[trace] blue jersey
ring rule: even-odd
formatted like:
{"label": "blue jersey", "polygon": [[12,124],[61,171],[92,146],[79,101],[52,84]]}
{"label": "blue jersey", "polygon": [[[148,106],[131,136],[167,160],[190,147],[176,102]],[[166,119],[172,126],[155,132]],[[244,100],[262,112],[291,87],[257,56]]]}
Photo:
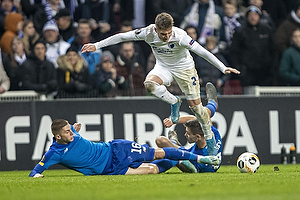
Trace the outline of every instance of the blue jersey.
{"label": "blue jersey", "polygon": [[63,145],[57,143],[53,138],[53,143],[42,159],[31,172],[29,176],[32,177],[37,173],[41,174],[46,169],[50,166],[56,164],[60,164],[70,169],[80,172],[85,175],[117,174],[125,174],[129,167],[137,168],[144,161],[153,159],[154,155],[154,148],[151,148],[146,145],[141,145],[132,141],[122,140],[114,140],[110,142],[101,142],[97,143],[84,139],[74,128],[71,124],[71,128],[74,134],[74,140],[68,144]]}
{"label": "blue jersey", "polygon": [[[214,147],[218,149],[218,152],[216,156],[218,156],[220,160],[220,163],[221,165],[222,151],[223,146],[221,136],[218,130],[213,126],[211,126],[211,128],[214,134],[216,142],[216,147]],[[220,166],[213,166],[211,165],[198,163],[194,161],[191,161],[194,165],[196,168],[198,172],[214,172],[218,170]],[[207,146],[206,146],[202,149],[198,148],[196,144],[194,144],[191,148],[187,149],[183,148],[185,147],[180,147],[180,149],[188,151],[198,155],[207,156],[209,155],[207,150]]]}

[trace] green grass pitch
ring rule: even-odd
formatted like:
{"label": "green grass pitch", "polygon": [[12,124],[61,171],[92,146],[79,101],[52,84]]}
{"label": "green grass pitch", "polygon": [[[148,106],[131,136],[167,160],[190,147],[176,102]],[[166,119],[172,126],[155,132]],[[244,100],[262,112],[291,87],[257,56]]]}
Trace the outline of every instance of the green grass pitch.
{"label": "green grass pitch", "polygon": [[[222,166],[217,173],[211,173],[193,174],[181,173],[177,168],[173,168],[165,173],[153,175],[134,175],[126,176],[122,175],[114,176],[86,176],[70,170],[46,170],[43,174],[45,178],[32,178],[28,177],[29,171],[18,171],[0,172],[0,200],[33,200],[38,199],[45,200],[49,199],[54,200],[70,200],[111,199],[130,200],[139,199],[144,200],[148,199],[161,200],[175,200],[179,199],[186,200],[202,199],[239,200],[287,200],[300,199],[300,165],[289,165],[262,165],[256,173],[252,174],[244,174],[239,172],[236,166]],[[278,166],[280,171],[273,171],[274,166]]]}

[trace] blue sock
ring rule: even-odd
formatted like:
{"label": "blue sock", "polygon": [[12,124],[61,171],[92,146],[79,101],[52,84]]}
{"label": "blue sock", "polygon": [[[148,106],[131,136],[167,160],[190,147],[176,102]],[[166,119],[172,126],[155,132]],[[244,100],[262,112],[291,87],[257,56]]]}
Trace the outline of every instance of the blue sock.
{"label": "blue sock", "polygon": [[155,160],[150,163],[153,164],[157,165],[159,169],[159,173],[165,172],[166,171],[174,166],[179,162],[177,161],[175,161],[167,159],[162,159],[158,160]]}
{"label": "blue sock", "polygon": [[166,147],[162,149],[165,151],[165,158],[173,160],[186,160],[197,161],[197,157],[199,157],[195,154],[191,153],[187,151],[185,151],[171,147]]}
{"label": "blue sock", "polygon": [[210,100],[206,106],[211,112],[211,116],[209,117],[213,117],[215,113],[217,106],[216,102],[212,100],[211,101]]}

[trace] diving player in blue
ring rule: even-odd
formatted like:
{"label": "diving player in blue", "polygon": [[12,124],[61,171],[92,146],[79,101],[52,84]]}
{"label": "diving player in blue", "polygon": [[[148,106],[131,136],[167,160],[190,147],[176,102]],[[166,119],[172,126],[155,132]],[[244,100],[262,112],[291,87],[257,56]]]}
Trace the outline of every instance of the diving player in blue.
{"label": "diving player in blue", "polygon": [[[160,173],[165,171],[176,165],[180,169],[184,172],[194,173],[201,172],[216,172],[219,168],[221,163],[222,153],[222,141],[221,136],[218,130],[213,126],[211,126],[211,129],[214,134],[215,146],[213,146],[205,140],[204,134],[200,124],[197,120],[195,116],[192,115],[180,116],[178,123],[183,123],[186,129],[185,137],[189,143],[195,143],[190,149],[186,149],[179,143],[176,132],[172,131],[169,132],[169,139],[163,136],[157,137],[156,142],[157,146],[161,148],[166,147],[172,147],[191,152],[195,154],[204,156],[211,155],[217,156],[219,158],[220,162],[218,166],[215,166],[186,160],[182,161],[175,161],[167,159],[157,160],[153,161],[152,163],[157,165]],[[206,108],[211,117],[213,116],[218,105],[216,89],[212,83],[207,83],[206,88],[207,97],[208,101]],[[168,118],[164,120],[164,125],[167,127],[173,126],[173,122]]]}
{"label": "diving player in blue", "polygon": [[53,143],[42,159],[29,174],[30,177],[43,177],[42,172],[50,166],[56,164],[60,164],[68,168],[79,172],[85,175],[112,175],[145,174],[152,174],[159,173],[159,167],[155,164],[143,162],[166,158],[173,160],[188,160],[206,164],[219,165],[219,159],[215,156],[202,156],[178,149],[170,147],[162,148],[153,148],[146,145],[142,145],[132,141],[126,140],[113,140],[109,142],[102,142],[96,143],[85,139],[78,133],[81,127],[81,124],[77,123],[70,125],[68,121],[63,119],[58,119],[53,121],[51,127],[52,133],[54,136]]}

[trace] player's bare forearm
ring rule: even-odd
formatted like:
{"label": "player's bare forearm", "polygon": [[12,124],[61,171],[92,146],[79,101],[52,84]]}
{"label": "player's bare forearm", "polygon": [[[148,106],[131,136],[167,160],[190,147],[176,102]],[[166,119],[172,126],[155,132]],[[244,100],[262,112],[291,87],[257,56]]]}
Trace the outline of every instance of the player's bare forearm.
{"label": "player's bare forearm", "polygon": [[225,74],[235,73],[236,74],[240,74],[240,71],[234,68],[228,67],[225,69]]}
{"label": "player's bare forearm", "polygon": [[[177,123],[179,124],[181,123],[185,123],[190,120],[196,119],[196,117],[192,115],[187,115],[185,116],[181,116],[178,121]],[[172,119],[167,118],[166,117],[163,121],[165,127],[168,128],[172,126],[174,123],[170,120]]]}

